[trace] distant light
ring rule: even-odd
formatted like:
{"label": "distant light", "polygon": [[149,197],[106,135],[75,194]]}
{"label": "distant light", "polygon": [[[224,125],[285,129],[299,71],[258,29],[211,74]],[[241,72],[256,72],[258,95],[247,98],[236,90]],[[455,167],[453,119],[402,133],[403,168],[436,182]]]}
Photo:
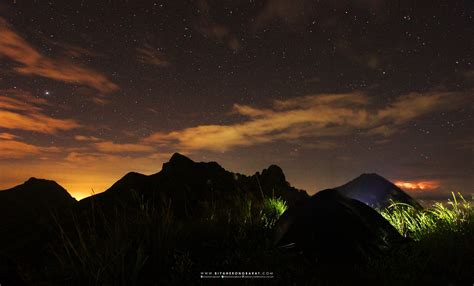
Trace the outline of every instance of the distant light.
{"label": "distant light", "polygon": [[430,191],[439,188],[440,183],[437,181],[417,181],[419,182],[413,181],[396,181],[395,184],[396,185],[402,189],[409,191]]}
{"label": "distant light", "polygon": [[50,92],[49,91],[45,91],[44,94],[46,95],[50,95]]}

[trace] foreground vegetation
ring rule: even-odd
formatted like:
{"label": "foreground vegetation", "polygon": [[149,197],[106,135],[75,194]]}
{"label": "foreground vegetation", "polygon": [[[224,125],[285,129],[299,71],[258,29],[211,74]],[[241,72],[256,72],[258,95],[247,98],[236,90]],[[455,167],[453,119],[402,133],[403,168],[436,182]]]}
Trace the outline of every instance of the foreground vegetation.
{"label": "foreground vegetation", "polygon": [[382,285],[418,284],[425,285],[460,285],[473,283],[474,236],[473,211],[471,204],[461,197],[455,197],[445,205],[437,204],[432,208],[418,211],[406,205],[395,204],[380,213],[404,236],[413,240],[382,257],[373,257],[358,265],[342,264],[335,269],[329,269],[296,253],[275,249],[273,245],[273,228],[278,218],[287,208],[286,201],[273,197],[258,200],[250,197],[236,197],[226,206],[211,202],[199,219],[185,220],[177,218],[172,211],[171,202],[156,205],[137,196],[135,207],[129,209],[116,207],[113,211],[104,211],[98,205],[86,213],[71,217],[73,223],[57,220],[56,239],[50,243],[43,262],[44,267],[39,271],[24,272],[24,280],[51,285],[205,285],[216,281],[203,280],[198,277],[201,271],[268,271],[274,273],[274,278],[257,280],[246,279],[238,280],[239,284],[320,285],[353,285],[358,283]]}
{"label": "foreground vegetation", "polygon": [[158,206],[137,197],[137,205],[131,212],[121,209],[115,209],[112,216],[97,207],[81,218],[75,217],[72,229],[67,229],[58,220],[59,240],[51,245],[51,251],[54,255],[56,265],[46,279],[53,279],[55,283],[91,285],[186,285],[204,282],[199,280],[199,273],[205,271],[274,271],[271,261],[275,251],[272,247],[272,229],[279,216],[286,210],[287,206],[283,200],[271,197],[260,201],[249,198],[235,197],[232,204],[225,207],[218,207],[216,203],[212,203],[207,207],[208,211],[198,219],[188,220],[179,219],[174,216],[170,203]]}
{"label": "foreground vegetation", "polygon": [[425,209],[417,209],[410,205],[401,203],[393,203],[386,209],[380,211],[381,215],[391,223],[404,237],[408,237],[418,241],[429,238],[431,236],[436,236],[462,232],[472,223],[474,213],[471,203],[464,198],[461,194],[456,195],[452,192],[452,198],[445,203],[439,202],[435,203],[432,207]]}
{"label": "foreground vegetation", "polygon": [[466,200],[461,194],[452,194],[452,198],[445,203],[438,202],[426,209],[417,210],[408,205],[395,203],[381,213],[404,237],[411,238],[413,242],[393,251],[389,256],[371,261],[367,265],[375,279],[383,279],[388,285],[412,284],[416,283],[420,285],[471,285],[474,281],[474,211],[471,201]]}

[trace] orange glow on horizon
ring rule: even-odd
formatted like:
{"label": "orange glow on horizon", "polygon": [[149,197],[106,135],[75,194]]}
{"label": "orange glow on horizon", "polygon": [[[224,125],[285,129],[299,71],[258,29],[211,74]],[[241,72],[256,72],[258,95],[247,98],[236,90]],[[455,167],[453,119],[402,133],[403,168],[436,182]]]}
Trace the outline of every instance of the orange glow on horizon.
{"label": "orange glow on horizon", "polygon": [[395,184],[396,185],[402,189],[406,190],[407,191],[431,191],[437,189],[440,185],[439,181],[431,180],[433,181],[417,181],[419,182],[413,181],[396,181]]}
{"label": "orange glow on horizon", "polygon": [[[161,170],[161,166],[165,160],[160,158],[134,158],[127,156],[104,155],[100,156],[91,156],[85,159],[81,157],[72,157],[68,160],[54,157],[34,160],[29,160],[29,166],[25,169],[23,160],[11,161],[0,160],[0,190],[6,190],[23,183],[31,177],[52,180],[56,182],[69,192],[70,195],[79,200],[92,195],[100,193],[108,189],[128,172],[133,171],[147,175],[153,174]],[[125,160],[129,163],[125,166],[117,163]],[[8,170],[14,170],[9,173]]]}

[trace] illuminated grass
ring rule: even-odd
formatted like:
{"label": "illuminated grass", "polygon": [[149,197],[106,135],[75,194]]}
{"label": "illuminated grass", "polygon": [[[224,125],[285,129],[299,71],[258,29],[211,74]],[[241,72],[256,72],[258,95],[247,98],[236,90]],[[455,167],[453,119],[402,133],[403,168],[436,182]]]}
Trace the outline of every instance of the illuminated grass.
{"label": "illuminated grass", "polygon": [[265,226],[270,228],[274,226],[276,222],[279,218],[286,210],[288,207],[286,201],[280,198],[266,198],[264,201],[261,212],[262,217],[261,218]]}
{"label": "illuminated grass", "polygon": [[431,208],[420,210],[416,209],[410,205],[401,203],[394,203],[384,210],[380,211],[381,215],[391,223],[403,236],[411,238],[418,241],[433,233],[442,232],[457,232],[462,231],[464,226],[471,221],[474,216],[474,210],[470,202],[466,201],[460,193],[456,196],[453,192],[452,199],[447,201],[447,206],[439,202],[434,204]]}
{"label": "illuminated grass", "polygon": [[472,285],[472,271],[474,247],[472,241],[474,234],[474,210],[471,203],[463,198],[461,194],[453,195],[452,199],[445,203],[436,203],[429,208],[422,210],[417,210],[406,204],[395,203],[385,210],[380,212],[403,236],[411,238],[413,241],[393,250],[389,255],[379,258],[374,258],[361,269],[371,281],[384,281],[383,285]]}

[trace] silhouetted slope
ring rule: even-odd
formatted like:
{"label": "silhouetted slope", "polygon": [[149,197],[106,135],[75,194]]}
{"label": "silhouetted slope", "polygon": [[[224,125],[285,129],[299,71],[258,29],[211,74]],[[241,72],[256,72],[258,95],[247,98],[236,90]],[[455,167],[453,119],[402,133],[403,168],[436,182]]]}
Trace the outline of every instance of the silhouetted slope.
{"label": "silhouetted slope", "polygon": [[275,239],[277,246],[285,246],[302,251],[307,255],[323,261],[331,261],[342,263],[364,258],[382,252],[404,240],[395,229],[375,210],[359,201],[345,197],[333,190],[325,190],[319,192],[306,201],[297,206],[288,209],[281,217],[276,225],[276,235]]}
{"label": "silhouetted slope", "polygon": [[16,248],[22,248],[31,244],[32,240],[43,239],[44,232],[51,227],[51,215],[54,213],[58,214],[69,209],[77,204],[76,200],[70,196],[68,192],[56,182],[42,179],[31,178],[24,183],[7,190],[0,191],[0,250]]}
{"label": "silhouetted slope", "polygon": [[18,211],[10,213],[18,213],[20,210],[24,212],[38,214],[40,215],[53,209],[71,205],[76,203],[76,200],[61,186],[54,181],[34,178],[31,178],[22,184],[6,190],[0,191],[0,212],[9,212],[10,209]]}
{"label": "silhouetted slope", "polygon": [[225,203],[239,196],[247,196],[258,200],[265,196],[280,196],[292,204],[296,201],[307,197],[306,192],[298,190],[290,186],[286,180],[282,171],[279,167],[273,165],[259,173],[252,176],[247,176],[227,171],[215,162],[196,162],[178,153],[174,153],[169,162],[163,164],[162,170],[155,174],[148,176],[136,173],[129,173],[122,178],[103,193],[81,200],[80,205],[89,205],[92,201],[104,204],[129,204],[137,196],[146,200],[150,199],[170,206],[178,216],[186,216],[198,213],[211,204]]}
{"label": "silhouetted slope", "polygon": [[4,223],[10,221],[15,222],[19,219],[41,220],[48,216],[52,211],[71,206],[76,204],[77,202],[65,189],[55,182],[48,180],[31,178],[24,183],[7,190],[0,191],[0,220]]}
{"label": "silhouetted slope", "polygon": [[362,174],[362,175],[347,183],[334,189],[342,194],[350,198],[355,199],[375,208],[384,208],[390,205],[390,201],[392,200],[396,202],[405,203],[413,206],[417,208],[421,208],[421,205],[415,200],[391,182],[377,174]]}

